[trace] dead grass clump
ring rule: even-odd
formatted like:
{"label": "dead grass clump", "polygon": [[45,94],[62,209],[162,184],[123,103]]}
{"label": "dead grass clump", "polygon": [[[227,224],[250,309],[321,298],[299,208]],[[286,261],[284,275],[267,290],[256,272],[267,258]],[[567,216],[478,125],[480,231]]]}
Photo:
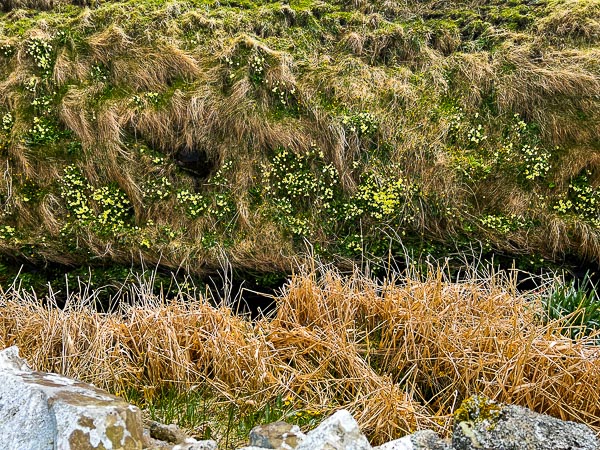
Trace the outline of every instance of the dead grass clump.
{"label": "dead grass clump", "polygon": [[182,80],[189,81],[198,75],[200,71],[196,60],[173,44],[157,44],[154,49],[140,45],[135,45],[123,29],[115,25],[111,25],[106,29],[90,37],[87,43],[89,47],[89,58],[84,61],[77,55],[69,57],[59,53],[56,64],[54,77],[59,84],[70,77],[76,76],[82,79],[90,69],[91,64],[101,64],[111,68],[109,79],[115,83],[135,91],[162,90],[175,80]]}
{"label": "dead grass clump", "polygon": [[371,64],[377,64],[397,62],[412,63],[416,61],[422,56],[423,50],[426,45],[422,40],[420,36],[416,35],[411,29],[406,30],[399,25],[378,30],[365,36],[365,42],[363,46]]}
{"label": "dead grass clump", "polygon": [[559,145],[591,143],[598,131],[597,121],[590,120],[600,111],[596,95],[600,87],[600,77],[593,61],[598,58],[594,52],[578,51],[556,51],[544,53],[534,45],[521,45],[517,47],[506,43],[502,50],[495,53],[492,58],[487,52],[455,55],[447,60],[448,67],[455,69],[458,75],[455,81],[464,93],[463,104],[466,110],[481,106],[483,99],[493,96],[500,112],[512,113],[517,112],[528,120],[539,124],[545,139]]}
{"label": "dead grass clump", "polygon": [[498,105],[502,111],[516,111],[540,124],[544,133],[556,143],[561,143],[570,139],[579,142],[589,142],[598,131],[598,127],[592,122],[580,120],[581,115],[592,117],[598,109],[598,104],[594,97],[600,88],[600,77],[597,72],[588,68],[584,58],[579,58],[576,65],[572,59],[568,64],[559,54],[548,54],[544,61],[531,59],[531,49],[522,48],[518,51],[507,48],[507,52],[502,54],[497,60],[497,77]]}
{"label": "dead grass clump", "polygon": [[58,115],[60,119],[69,129],[73,131],[82,144],[84,148],[92,148],[97,141],[95,127],[90,113],[86,113],[87,100],[100,91],[99,87],[92,86],[90,87],[78,88],[72,87],[66,92],[58,109]]}
{"label": "dead grass clump", "polygon": [[341,40],[341,44],[349,50],[354,54],[358,56],[362,56],[364,52],[364,49],[366,38],[363,34],[352,31],[345,35]]}
{"label": "dead grass clump", "polygon": [[71,4],[79,6],[91,6],[95,3],[90,0],[2,0],[0,3],[0,10],[7,12],[18,9],[30,9],[47,11],[65,4]]}
{"label": "dead grass clump", "polygon": [[448,60],[447,64],[451,67],[455,68],[458,74],[458,81],[464,83],[463,89],[464,97],[463,106],[473,108],[481,104],[482,98],[489,93],[493,85],[495,78],[493,68],[490,62],[489,55],[485,52],[479,52],[477,53],[467,53],[454,55]]}
{"label": "dead grass clump", "polygon": [[93,311],[94,292],[71,293],[64,310],[52,306],[52,294],[44,301],[14,286],[3,292],[0,301],[0,346],[18,345],[35,369],[56,371],[94,383],[117,392],[133,388],[144,392],[149,399],[156,390],[172,385],[182,387],[209,386],[223,401],[261,406],[279,395],[298,399],[310,409],[326,413],[343,406],[353,411],[364,429],[376,444],[424,427],[449,431],[451,414],[463,398],[479,392],[500,401],[520,404],[564,419],[578,420],[600,430],[600,348],[583,341],[572,341],[561,336],[561,323],[541,324],[538,294],[523,296],[506,279],[495,275],[451,284],[438,270],[425,278],[407,276],[382,285],[357,275],[348,278],[331,271],[313,272],[293,277],[285,292],[277,298],[278,308],[275,318],[250,323],[225,306],[213,307],[205,299],[182,296],[169,302],[151,295],[152,290],[142,284],[121,295],[134,303],[131,307],[123,304],[112,313],[100,314]]}
{"label": "dead grass clump", "polygon": [[[593,169],[600,166],[600,153],[594,151],[587,146],[573,146],[565,152],[565,155],[563,156],[564,162],[556,171],[556,179],[561,187],[567,188],[572,179],[584,173],[588,170],[594,171]],[[591,183],[595,184],[593,179]]]}
{"label": "dead grass clump", "polygon": [[577,249],[588,261],[600,261],[600,233],[597,228],[583,221],[576,221],[571,228],[573,240],[577,242]]}
{"label": "dead grass clump", "polygon": [[440,52],[444,55],[449,55],[456,51],[460,47],[461,39],[460,30],[456,27],[449,28],[442,28],[436,31],[431,38],[431,46],[436,50]]}
{"label": "dead grass clump", "polygon": [[587,43],[596,43],[600,37],[600,3],[595,0],[557,0],[549,2],[548,7],[549,14],[539,21],[538,25],[541,32],[545,34],[548,38],[552,40],[568,38],[574,40],[578,40]]}
{"label": "dead grass clump", "polygon": [[168,45],[153,49],[138,48],[129,50],[126,57],[112,61],[112,75],[115,80],[137,91],[162,90],[176,79],[191,80],[200,71],[194,59],[175,46]]}
{"label": "dead grass clump", "polygon": [[27,8],[39,10],[48,10],[54,8],[58,4],[66,2],[59,0],[2,0],[0,3],[0,10],[7,12],[17,9],[25,9]]}
{"label": "dead grass clump", "polygon": [[53,71],[53,81],[59,86],[63,86],[69,83],[78,82],[82,82],[89,76],[90,70],[89,64],[81,58],[71,56],[68,51],[61,49],[56,58]]}
{"label": "dead grass clump", "polygon": [[132,41],[122,28],[116,25],[111,25],[101,32],[95,34],[88,40],[89,50],[92,58],[106,64],[108,64],[114,56],[125,53],[132,46]]}

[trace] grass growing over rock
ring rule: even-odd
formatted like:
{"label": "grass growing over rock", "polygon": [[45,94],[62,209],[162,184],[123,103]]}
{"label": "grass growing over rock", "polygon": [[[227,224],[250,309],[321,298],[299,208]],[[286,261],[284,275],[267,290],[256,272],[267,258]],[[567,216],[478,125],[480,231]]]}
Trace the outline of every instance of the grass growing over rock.
{"label": "grass growing over rock", "polygon": [[276,299],[278,308],[273,317],[252,322],[234,314],[226,303],[216,307],[204,297],[183,292],[171,301],[152,293],[156,291],[144,281],[122,293],[131,301],[116,303],[120,306],[110,313],[96,313],[92,291],[72,290],[65,308],[53,307],[53,293],[38,296],[15,285],[0,295],[0,346],[17,345],[35,369],[54,371],[96,384],[141,405],[154,417],[180,423],[202,437],[211,436],[229,447],[240,443],[254,424],[283,418],[311,428],[322,416],[342,407],[350,409],[373,443],[386,442],[422,427],[448,433],[453,414],[464,399],[479,393],[500,402],[514,403],[564,419],[581,421],[600,431],[600,349],[596,344],[599,331],[571,338],[569,317],[549,321],[543,299],[555,289],[550,281],[534,292],[520,294],[507,274],[468,275],[458,282],[448,280],[443,269],[393,276],[380,283],[357,273],[344,276],[333,270],[311,266],[294,276]]}
{"label": "grass growing over rock", "polygon": [[441,5],[436,2],[249,1],[123,1],[13,0],[1,4],[0,20],[0,253],[36,263],[77,264],[142,261],[172,269],[184,266],[197,275],[215,269],[224,253],[235,267],[261,271],[290,270],[292,257],[305,250],[306,239],[323,258],[342,263],[365,256],[372,261],[405,252],[445,254],[472,247],[559,262],[568,255],[590,262],[600,257],[598,166],[600,122],[599,10],[595,1],[497,1]]}

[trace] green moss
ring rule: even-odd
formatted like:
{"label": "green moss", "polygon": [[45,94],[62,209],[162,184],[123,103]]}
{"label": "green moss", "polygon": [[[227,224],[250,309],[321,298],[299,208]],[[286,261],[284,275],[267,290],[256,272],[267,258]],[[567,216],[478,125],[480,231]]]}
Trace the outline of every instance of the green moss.
{"label": "green moss", "polygon": [[488,14],[488,20],[494,24],[502,26],[512,30],[522,30],[532,24],[535,18],[530,8],[525,5],[517,5],[519,6],[509,7],[503,6],[499,7],[495,7],[490,10]]}
{"label": "green moss", "polygon": [[21,37],[34,26],[37,22],[37,18],[29,17],[24,17],[13,21],[4,19],[3,22],[5,33],[8,36],[16,36]]}

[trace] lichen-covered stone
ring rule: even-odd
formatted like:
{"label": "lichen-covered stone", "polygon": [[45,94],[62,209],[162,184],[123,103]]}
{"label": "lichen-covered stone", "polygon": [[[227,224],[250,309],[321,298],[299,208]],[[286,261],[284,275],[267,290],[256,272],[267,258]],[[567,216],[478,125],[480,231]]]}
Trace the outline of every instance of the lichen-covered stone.
{"label": "lichen-covered stone", "polygon": [[415,449],[409,436],[405,436],[405,437],[391,441],[381,445],[373,448],[373,450],[411,450]]}
{"label": "lichen-covered stone", "polygon": [[142,423],[139,409],[114,396],[91,385],[53,374],[32,371],[19,356],[17,347],[11,347],[0,352],[0,434],[4,448],[15,450],[51,450],[55,449],[68,450],[138,450],[142,448]]}
{"label": "lichen-covered stone", "polygon": [[145,450],[217,450],[217,443],[212,440],[206,440],[198,441],[192,438],[186,438],[183,442],[176,444],[169,443],[164,441],[161,441],[150,438],[145,440],[144,447]]}
{"label": "lichen-covered stone", "polygon": [[475,395],[464,400],[458,409],[454,413],[454,417],[455,423],[466,422],[473,422],[487,428],[492,428],[500,416],[502,405],[499,403],[482,395]]}
{"label": "lichen-covered stone", "polygon": [[250,431],[249,440],[251,446],[267,449],[281,449],[288,450],[295,449],[305,436],[297,425],[292,425],[281,421],[268,424],[256,426]]}
{"label": "lichen-covered stone", "polygon": [[560,420],[556,418],[536,413],[528,409],[519,406],[511,405],[504,406],[481,397],[477,397],[466,400],[455,415],[452,443],[453,450],[596,450],[600,450],[600,444],[594,433],[586,426],[582,424]]}
{"label": "lichen-covered stone", "polygon": [[296,450],[371,450],[372,448],[365,436],[362,434],[356,421],[348,411],[344,410],[340,410],[325,420],[316,428],[308,433],[302,442],[296,448]]}

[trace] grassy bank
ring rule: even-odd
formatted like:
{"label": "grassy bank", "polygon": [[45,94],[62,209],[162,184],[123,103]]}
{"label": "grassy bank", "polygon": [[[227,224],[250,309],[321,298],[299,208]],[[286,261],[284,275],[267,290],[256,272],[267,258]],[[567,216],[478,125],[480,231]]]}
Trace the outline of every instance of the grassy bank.
{"label": "grassy bank", "polygon": [[[447,433],[456,407],[475,392],[600,429],[600,383],[598,302],[576,286],[561,286],[547,278],[526,294],[517,291],[515,280],[499,274],[457,276],[458,265],[442,270],[407,264],[423,255],[444,256],[501,255],[531,269],[567,261],[592,270],[600,259],[600,8],[597,0],[372,1],[162,0],[0,0],[0,346],[17,345],[35,368],[84,379],[134,401],[160,420],[179,422],[201,437],[213,436],[226,448],[241,442],[255,423],[283,418],[309,427],[340,406],[350,409],[373,442],[380,443],[424,427]],[[221,304],[207,298],[205,287],[192,284],[227,264],[226,273],[246,274],[260,286],[277,286],[283,275],[296,272],[276,301],[274,318],[251,321],[237,315],[224,279]],[[342,271],[360,265],[384,276],[392,266],[409,270],[381,283],[359,273],[343,276],[333,268],[298,268],[297,260],[306,252]],[[130,266],[158,268],[150,277],[130,278]],[[12,267],[27,266],[14,285]],[[171,270],[191,276],[170,279]]]}
{"label": "grassy bank", "polygon": [[473,248],[521,256],[530,267],[572,257],[585,264],[597,260],[600,254],[598,198],[600,134],[600,14],[597,1],[487,1],[444,5],[438,2],[252,1],[112,1],[10,0],[0,12],[0,253],[32,262],[80,265],[147,261],[200,274],[216,269],[223,253],[238,268],[262,271],[290,271],[291,259],[310,242],[315,252],[340,264],[366,256],[370,260],[408,252],[442,255]]}
{"label": "grassy bank", "polygon": [[0,294],[0,346],[17,345],[35,369],[54,371],[88,381],[125,397],[145,408],[152,417],[179,423],[203,438],[211,436],[227,447],[242,443],[253,424],[283,419],[310,427],[337,408],[348,407],[373,442],[380,443],[424,427],[448,433],[454,411],[466,397],[480,392],[499,401],[515,403],[565,419],[581,421],[600,431],[600,363],[598,341],[598,313],[595,309],[586,319],[589,329],[580,328],[581,309],[562,310],[547,299],[571,295],[554,280],[547,280],[534,292],[519,294],[511,277],[505,274],[467,275],[459,282],[448,282],[442,269],[396,277],[378,283],[357,273],[345,276],[326,268],[310,267],[294,276],[276,300],[278,308],[273,317],[252,322],[234,314],[225,301],[217,307],[203,297],[184,293],[171,300],[151,294],[155,290],[144,281],[122,294],[127,300],[110,313],[95,312],[93,291],[73,289],[64,310],[53,306],[52,295],[39,296],[14,286]]}

